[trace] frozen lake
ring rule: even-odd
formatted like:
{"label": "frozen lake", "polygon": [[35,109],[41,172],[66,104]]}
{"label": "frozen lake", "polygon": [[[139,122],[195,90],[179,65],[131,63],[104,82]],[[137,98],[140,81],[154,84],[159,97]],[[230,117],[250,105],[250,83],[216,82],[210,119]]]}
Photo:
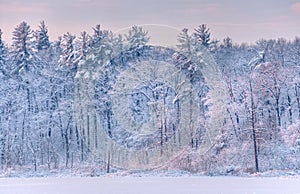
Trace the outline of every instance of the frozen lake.
{"label": "frozen lake", "polygon": [[300,178],[249,178],[227,177],[100,177],[96,178],[0,178],[0,194],[158,194],[162,193],[166,194],[170,193],[171,194],[300,194]]}

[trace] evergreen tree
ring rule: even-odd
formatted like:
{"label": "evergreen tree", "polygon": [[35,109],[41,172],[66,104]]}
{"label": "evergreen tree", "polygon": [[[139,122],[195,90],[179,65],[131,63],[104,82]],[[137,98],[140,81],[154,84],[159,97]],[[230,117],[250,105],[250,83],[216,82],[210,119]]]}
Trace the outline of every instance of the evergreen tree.
{"label": "evergreen tree", "polygon": [[[7,152],[16,152],[14,160],[8,163],[14,164],[23,165],[28,161],[36,157],[36,152],[31,152],[37,149],[32,149],[27,146],[37,142],[33,142],[33,137],[38,134],[35,130],[41,128],[36,123],[37,119],[36,115],[39,111],[40,105],[37,99],[38,87],[41,80],[43,80],[40,75],[40,66],[41,64],[33,49],[32,32],[29,25],[24,21],[17,26],[13,32],[13,41],[10,53],[10,73],[14,79],[10,79],[9,92],[11,96],[8,99],[11,117],[11,126],[9,130],[17,130],[14,132],[16,136],[15,140],[16,144],[11,145],[11,151]],[[35,78],[39,77],[39,79]]]}
{"label": "evergreen tree", "polygon": [[89,45],[90,36],[84,31],[82,33],[81,31],[81,36],[78,38],[80,39],[79,46],[79,59],[85,59],[90,48]]}
{"label": "evergreen tree", "polygon": [[[6,83],[6,84],[1,84],[0,87],[0,114],[0,120],[2,121],[6,119],[5,112],[6,114],[5,110],[7,110],[7,98],[8,94],[7,87],[6,71],[7,54],[7,49],[2,39],[2,31],[0,28],[0,82],[2,83]],[[8,137],[7,130],[5,130],[5,126],[4,122],[1,122],[0,125],[0,162],[2,169],[3,169],[7,162],[7,154],[6,150],[7,142]]]}
{"label": "evergreen tree", "polygon": [[0,28],[0,72],[4,75],[6,74],[6,70],[7,66],[6,65],[8,64],[6,64],[8,60],[8,55],[7,57],[8,51],[8,50],[6,46],[5,45],[4,41],[2,39],[2,31]]}
{"label": "evergreen tree", "polygon": [[68,32],[63,35],[62,44],[62,52],[60,58],[58,62],[60,66],[56,71],[56,75],[60,76],[55,81],[61,85],[55,92],[59,93],[58,106],[54,113],[56,116],[56,120],[59,124],[59,129],[61,137],[60,141],[58,143],[60,146],[61,151],[63,151],[65,156],[65,165],[67,168],[70,164],[70,160],[72,152],[72,142],[77,142],[73,140],[73,138],[75,127],[74,128],[75,122],[73,115],[74,115],[74,107],[73,103],[74,95],[74,82],[77,71],[78,64],[79,60],[78,56],[78,52],[75,48],[75,36]]}
{"label": "evergreen tree", "polygon": [[76,37],[77,36],[70,34],[68,31],[67,33],[63,35],[62,53],[60,57],[59,62],[60,65],[64,65],[74,67],[76,67],[76,52],[74,46],[74,41]]}
{"label": "evergreen tree", "polygon": [[112,32],[108,32],[106,36],[98,43],[97,47],[93,47],[88,58],[89,58],[87,63],[102,65],[107,65],[113,57],[116,57],[122,51],[123,45],[121,41],[122,41],[122,37],[120,36],[116,37]]}
{"label": "evergreen tree", "polygon": [[39,29],[35,32],[36,40],[36,47],[38,51],[45,50],[47,50],[50,46],[49,38],[48,34],[48,30],[46,26],[44,21],[42,21],[41,23],[40,21]]}
{"label": "evergreen tree", "polygon": [[51,48],[55,59],[52,60],[54,65],[55,64],[56,64],[62,54],[62,37],[60,36],[57,38],[59,39],[53,42],[55,43],[51,44]]}
{"label": "evergreen tree", "polygon": [[220,47],[222,48],[226,48],[229,49],[233,48],[233,42],[231,38],[229,37],[225,37],[227,38],[224,38],[222,43]]}
{"label": "evergreen tree", "polygon": [[101,40],[105,38],[105,36],[106,38],[109,32],[106,30],[102,30],[100,24],[97,24],[93,29],[94,33],[90,40],[90,47],[96,48],[99,47]]}
{"label": "evergreen tree", "polygon": [[13,32],[13,40],[11,54],[11,59],[12,65],[13,71],[12,69],[12,74],[17,74],[21,72],[22,71],[32,71],[34,70],[34,66],[33,62],[34,54],[32,47],[32,31],[29,26],[26,22],[22,22],[17,26]]}
{"label": "evergreen tree", "polygon": [[143,27],[133,26],[129,31],[128,35],[125,35],[125,36],[127,43],[127,49],[130,50],[134,50],[139,49],[146,45],[150,38],[148,35],[148,32],[145,31],[141,28]]}
{"label": "evergreen tree", "polygon": [[207,24],[201,24],[203,25],[199,25],[198,28],[193,29],[195,30],[194,34],[197,39],[204,47],[209,48],[211,43],[211,38],[210,29],[205,25]]}
{"label": "evergreen tree", "polygon": [[198,58],[197,53],[200,49],[201,51],[201,45],[199,45],[199,43],[194,35],[189,35],[188,30],[189,29],[184,28],[180,34],[178,36],[178,40],[179,44],[177,46],[181,55],[177,60],[178,60],[178,64],[181,64],[181,68],[189,71],[191,77],[193,77],[193,74],[198,70],[196,65],[198,62]]}
{"label": "evergreen tree", "polygon": [[177,46],[181,53],[182,52],[184,54],[188,55],[190,54],[192,49],[191,46],[191,38],[189,34],[188,33],[188,29],[186,28],[184,28],[178,36],[178,39],[177,39],[179,43]]}

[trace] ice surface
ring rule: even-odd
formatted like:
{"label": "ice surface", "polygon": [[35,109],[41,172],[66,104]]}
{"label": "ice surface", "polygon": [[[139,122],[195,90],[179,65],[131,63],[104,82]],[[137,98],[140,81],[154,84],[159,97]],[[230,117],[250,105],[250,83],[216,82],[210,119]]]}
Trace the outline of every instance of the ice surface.
{"label": "ice surface", "polygon": [[300,178],[263,178],[219,177],[198,177],[194,176],[172,177],[114,177],[105,177],[89,178],[24,178],[4,178],[0,179],[0,193],[3,194],[83,194],[158,194],[162,193],[167,194],[203,194],[285,194],[300,194]]}

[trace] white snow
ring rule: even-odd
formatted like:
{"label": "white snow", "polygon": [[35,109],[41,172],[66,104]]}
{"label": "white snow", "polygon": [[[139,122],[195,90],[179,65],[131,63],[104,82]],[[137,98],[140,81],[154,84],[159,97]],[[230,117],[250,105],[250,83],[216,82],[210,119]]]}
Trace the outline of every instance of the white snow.
{"label": "white snow", "polygon": [[82,178],[78,177],[74,178],[0,178],[0,193],[3,194],[158,194],[162,193],[167,194],[240,194],[300,194],[300,178],[262,178],[256,177],[252,178],[238,177],[194,177],[192,176],[174,177],[110,177],[87,178]]}

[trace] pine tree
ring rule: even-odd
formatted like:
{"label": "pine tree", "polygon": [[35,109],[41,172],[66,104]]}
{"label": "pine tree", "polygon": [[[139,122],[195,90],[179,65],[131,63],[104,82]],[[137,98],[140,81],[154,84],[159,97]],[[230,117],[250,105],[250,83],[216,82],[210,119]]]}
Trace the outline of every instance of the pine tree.
{"label": "pine tree", "polygon": [[178,36],[178,40],[179,44],[177,46],[181,55],[177,60],[178,64],[184,65],[180,68],[187,70],[190,74],[191,77],[193,77],[193,74],[198,70],[196,65],[198,62],[197,52],[201,49],[199,44],[196,40],[194,35],[189,35],[188,30],[189,29],[184,28],[180,34]]}
{"label": "pine tree", "polygon": [[210,33],[210,29],[205,25],[207,24],[201,24],[203,25],[199,25],[198,28],[193,29],[195,30],[194,34],[197,39],[204,47],[209,48],[211,43]]}
{"label": "pine tree", "polygon": [[62,55],[60,56],[59,63],[61,65],[72,66],[72,67],[76,66],[76,52],[74,46],[74,41],[76,37],[77,36],[70,34],[68,31],[67,33],[63,35],[63,36]]}
{"label": "pine tree", "polygon": [[51,46],[52,51],[55,59],[53,60],[54,64],[56,64],[62,54],[62,37],[60,36],[59,35],[58,40],[54,41],[54,42]]}
{"label": "pine tree", "polygon": [[4,76],[7,72],[6,71],[8,58],[7,53],[8,55],[8,50],[6,46],[5,45],[4,41],[2,39],[2,31],[0,28],[0,71]]}
{"label": "pine tree", "polygon": [[191,38],[189,34],[188,33],[188,29],[186,28],[184,28],[178,36],[178,40],[179,44],[178,43],[177,47],[179,50],[181,52],[186,55],[190,55],[192,49],[191,46]]}
{"label": "pine tree", "polygon": [[55,92],[60,94],[59,100],[57,106],[59,107],[54,111],[57,115],[56,119],[59,124],[59,130],[61,134],[60,144],[62,147],[61,151],[64,151],[65,159],[65,166],[67,167],[71,164],[72,166],[72,161],[70,161],[72,153],[72,142],[76,142],[73,140],[74,130],[74,123],[75,121],[73,117],[74,113],[73,105],[74,93],[74,86],[75,78],[78,68],[79,57],[78,56],[78,52],[75,47],[75,40],[76,36],[71,34],[68,32],[63,35],[62,44],[62,53],[58,62],[60,66],[56,72],[59,77],[56,81],[62,85]]}
{"label": "pine tree", "polygon": [[9,92],[7,90],[7,86],[8,82],[5,75],[6,75],[6,64],[8,59],[7,58],[7,49],[2,39],[2,31],[0,28],[0,82],[2,83],[0,86],[0,114],[0,121],[1,119],[0,128],[0,163],[3,170],[4,166],[7,162],[7,148],[6,150],[8,137],[7,131],[7,127],[6,130],[4,125],[6,125],[2,121],[6,119],[6,113],[5,115],[7,108],[7,97]]}
{"label": "pine tree", "polygon": [[105,30],[102,30],[100,24],[97,24],[93,29],[94,33],[90,40],[90,47],[96,48],[100,46],[101,43],[100,42],[108,35],[109,31]]}
{"label": "pine tree", "polygon": [[127,49],[131,51],[133,51],[141,48],[147,44],[150,38],[148,35],[148,32],[145,31],[141,28],[143,27],[134,26],[133,25],[129,31],[128,35],[125,35],[125,36],[127,43]]}
{"label": "pine tree", "polygon": [[[18,150],[15,163],[23,166],[28,161],[34,158],[36,162],[36,148],[27,147],[38,142],[38,140],[33,140],[35,135],[37,135],[36,130],[40,129],[38,125],[36,125],[37,119],[36,115],[40,109],[40,105],[38,101],[38,90],[40,83],[43,79],[40,73],[42,63],[41,62],[34,51],[33,38],[33,33],[29,26],[26,22],[22,22],[17,26],[13,32],[13,39],[12,48],[10,53],[11,73],[13,79],[10,80],[13,86],[10,94],[14,97],[9,99],[11,103],[10,107],[12,110],[12,119],[11,123],[14,127],[11,129],[17,129],[16,134],[19,134],[15,141],[19,143],[13,144],[11,149]],[[20,119],[16,114],[24,115]]]}
{"label": "pine tree", "polygon": [[221,43],[221,48],[225,48],[229,49],[233,48],[233,42],[231,38],[230,37],[226,37],[225,39],[224,37],[222,44]]}
{"label": "pine tree", "polygon": [[47,50],[50,46],[49,38],[48,34],[48,30],[46,26],[44,21],[42,21],[41,23],[40,21],[39,29],[35,32],[36,40],[36,47],[38,51],[45,50]]}
{"label": "pine tree", "polygon": [[32,71],[34,70],[34,66],[33,61],[34,53],[32,47],[32,31],[29,26],[26,22],[22,22],[17,26],[13,32],[13,39],[11,55],[12,67],[13,67],[12,74],[17,74],[21,72],[22,71]]}
{"label": "pine tree", "polygon": [[80,59],[85,59],[90,48],[89,45],[90,36],[84,31],[82,33],[81,31],[81,36],[78,38],[80,39],[79,46],[80,51],[79,52],[79,59],[82,60]]}

